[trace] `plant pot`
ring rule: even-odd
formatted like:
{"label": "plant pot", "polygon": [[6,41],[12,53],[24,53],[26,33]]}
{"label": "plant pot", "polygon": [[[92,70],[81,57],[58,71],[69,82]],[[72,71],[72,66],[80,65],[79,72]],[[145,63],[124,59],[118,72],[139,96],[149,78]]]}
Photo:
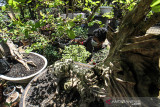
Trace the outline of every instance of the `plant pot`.
{"label": "plant pot", "polygon": [[68,13],[68,17],[67,14],[63,14],[59,15],[63,18],[61,19],[66,19],[67,17],[71,19],[73,19],[73,13]]}
{"label": "plant pot", "polygon": [[79,15],[81,15],[81,18],[86,18],[86,14],[84,13],[74,13],[73,16],[73,18]]}
{"label": "plant pot", "polygon": [[[48,69],[44,70],[43,72],[32,79],[25,89],[20,100],[20,102],[19,107],[40,107],[45,105],[45,107],[52,107],[54,106],[54,102],[52,102],[52,100],[55,94],[56,86],[53,84],[58,81],[58,77],[57,80]],[[88,64],[78,63],[80,62],[75,62],[75,64],[77,64],[84,67],[84,68],[89,69],[87,68],[92,68],[93,66]]]}
{"label": "plant pot", "polygon": [[[25,89],[20,100],[19,107],[37,106],[38,107],[38,105],[42,105],[40,103],[36,105],[29,102],[28,104],[28,101],[25,100],[29,97],[29,99],[31,99],[31,101],[36,102],[38,102],[38,99],[35,97],[32,96],[39,96],[37,95],[41,96],[40,99],[44,99],[40,102],[43,102],[46,97],[46,99],[52,94],[53,85],[50,85],[54,83],[50,83],[54,80],[52,78],[46,79],[45,77],[51,76],[51,73],[50,75],[48,71],[46,68],[43,72],[33,78],[29,83]],[[40,79],[40,78],[42,79],[43,77],[43,84],[46,84],[42,86],[44,87],[41,87],[42,89],[43,88],[40,93],[37,93],[37,91],[38,88],[39,91],[40,87],[39,84],[38,86],[37,84],[37,89],[36,89],[33,89],[34,85],[35,87],[34,83],[35,85]],[[35,94],[36,95],[31,95],[31,93],[32,89],[36,92],[34,92]],[[46,92],[47,93],[49,93],[48,96],[47,98],[46,96]],[[41,94],[42,91],[45,92],[45,93]],[[42,82],[38,82],[41,84],[42,84]],[[32,98],[30,98],[31,96]]]}
{"label": "plant pot", "polygon": [[111,12],[112,8],[113,7],[105,6],[101,6],[100,9],[100,13],[102,14]]}
{"label": "plant pot", "polygon": [[[84,13],[68,13],[68,18],[72,19],[77,16],[81,14],[82,15],[81,18],[85,18],[86,16],[86,14]],[[67,18],[66,14],[61,14],[61,16],[64,20],[65,19]]]}
{"label": "plant pot", "polygon": [[11,94],[11,95],[7,97],[6,102],[10,104],[11,103],[13,103],[17,101],[18,99],[19,101],[19,93],[15,91],[15,92]]}
{"label": "plant pot", "polygon": [[60,17],[61,15],[62,19],[66,19],[66,14],[61,14]]}
{"label": "plant pot", "polygon": [[[103,15],[95,15],[94,19],[92,20],[98,20],[102,22],[102,24],[106,25],[103,27],[107,27],[108,26],[108,22],[109,22],[107,18],[102,16]],[[86,25],[86,26],[88,29],[88,33],[89,35],[93,35],[93,31],[98,28],[99,28],[99,26],[96,22],[93,26],[90,26]]]}
{"label": "plant pot", "polygon": [[67,17],[71,19],[73,19],[73,13],[68,13],[68,16]]}
{"label": "plant pot", "polygon": [[[40,67],[40,68],[35,69],[38,71],[33,71],[35,72],[31,74],[26,76],[17,77],[7,76],[7,74],[2,74],[4,75],[0,74],[0,78],[6,80],[11,81],[17,83],[27,83],[35,76],[40,73],[46,68],[47,64],[47,59],[43,56],[37,53],[31,52],[29,53],[35,56],[40,59],[42,59],[40,60],[44,62],[43,63]],[[9,73],[12,72],[11,70]],[[22,65],[21,65],[21,66],[25,67]],[[21,70],[20,67],[19,69]],[[28,72],[30,71],[25,71]],[[37,61],[36,63],[38,63]]]}
{"label": "plant pot", "polygon": [[3,92],[4,97],[5,96],[9,96],[15,92],[16,88],[15,86],[9,86],[11,87],[7,87]]}

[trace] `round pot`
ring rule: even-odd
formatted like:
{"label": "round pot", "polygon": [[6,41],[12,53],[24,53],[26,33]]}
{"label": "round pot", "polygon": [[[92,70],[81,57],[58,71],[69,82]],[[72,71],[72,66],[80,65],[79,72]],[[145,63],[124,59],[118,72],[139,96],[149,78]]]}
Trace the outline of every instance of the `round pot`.
{"label": "round pot", "polygon": [[102,14],[111,12],[112,7],[106,6],[101,6],[100,9],[100,13]]}
{"label": "round pot", "polygon": [[61,14],[62,19],[66,19],[66,14]]}
{"label": "round pot", "polygon": [[73,13],[68,13],[68,18],[73,19]]}
{"label": "round pot", "polygon": [[9,96],[15,92],[16,88],[15,86],[9,86],[11,87],[7,87],[3,92],[4,97],[5,96]]}
{"label": "round pot", "polygon": [[19,93],[17,92],[12,93],[10,96],[7,97],[6,102],[9,103],[13,103],[19,99]]}
{"label": "round pot", "polygon": [[29,52],[37,56],[42,58],[44,60],[44,64],[42,68],[38,71],[28,76],[20,77],[13,78],[15,77],[10,77],[0,74],[0,79],[2,79],[10,81],[17,83],[27,83],[35,76],[40,73],[46,68],[47,64],[47,59],[43,56],[37,53],[31,52]]}
{"label": "round pot", "polygon": [[[19,107],[27,107],[28,105],[26,103],[26,101],[25,101],[28,95],[29,91],[32,87],[32,84],[37,81],[37,79],[41,77],[41,76],[45,76],[48,72],[47,71],[49,70],[46,69],[44,70],[43,71],[43,72],[33,78],[26,87],[23,93],[22,92],[22,96],[20,100]],[[43,80],[43,82],[48,82],[45,80]],[[34,106],[32,104],[30,106]],[[43,95],[42,97],[44,97]],[[47,92],[47,91],[46,90],[46,92]],[[36,107],[36,106],[35,105],[35,107]]]}
{"label": "round pot", "polygon": [[[53,83],[56,81],[57,81],[53,76],[51,72],[47,69],[46,68],[43,72],[33,78],[29,83],[25,89],[20,100],[19,107],[38,107],[43,106],[48,107],[53,106],[53,102],[45,103],[45,101],[50,101],[53,97],[55,95],[55,91],[54,90],[56,89]],[[76,65],[78,65],[82,66],[87,69],[93,67],[93,65],[83,64],[84,63],[75,62]],[[48,106],[45,104],[49,104]]]}
{"label": "round pot", "polygon": [[86,18],[86,14],[84,13],[74,13],[73,16],[73,18],[79,16],[77,15],[81,15],[81,18]]}

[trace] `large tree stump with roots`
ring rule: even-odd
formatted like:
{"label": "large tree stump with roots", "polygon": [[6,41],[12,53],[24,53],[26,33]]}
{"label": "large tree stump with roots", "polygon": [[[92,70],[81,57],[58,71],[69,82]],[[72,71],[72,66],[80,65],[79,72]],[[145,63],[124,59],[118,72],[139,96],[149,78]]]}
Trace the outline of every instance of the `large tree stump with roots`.
{"label": "large tree stump with roots", "polygon": [[[145,18],[151,9],[150,6],[153,0],[147,1],[149,0],[141,0],[135,7],[132,11],[127,14],[122,20],[118,32],[113,32],[109,31],[107,37],[111,45],[110,51],[108,57],[104,61],[104,62],[99,64],[88,70],[81,68],[75,68],[73,62],[67,63],[59,63],[55,64],[54,68],[54,72],[57,72],[57,76],[61,79],[67,77],[68,79],[62,84],[71,83],[66,85],[69,87],[75,86],[80,94],[82,101],[87,102],[92,102],[94,98],[114,97],[158,97],[159,94],[160,84],[159,72],[160,62],[159,58],[160,54],[160,34],[154,35],[156,34],[146,34],[146,32],[149,28],[155,24],[160,21],[160,13],[154,13],[146,22]],[[147,101],[145,101],[147,107]],[[71,89],[70,87],[66,89]]]}

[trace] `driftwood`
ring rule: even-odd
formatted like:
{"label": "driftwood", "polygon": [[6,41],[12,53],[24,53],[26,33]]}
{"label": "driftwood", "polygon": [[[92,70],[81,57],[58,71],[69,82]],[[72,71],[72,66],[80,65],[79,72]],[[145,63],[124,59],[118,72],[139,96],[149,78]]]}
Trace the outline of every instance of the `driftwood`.
{"label": "driftwood", "polygon": [[[23,54],[19,52],[19,50],[18,49],[10,39],[9,38],[6,42],[2,41],[0,44],[0,58],[9,57],[10,57],[15,60],[16,60],[21,63],[25,66],[27,70],[31,70],[30,69],[28,65],[29,64],[35,66],[37,66],[31,61],[27,61],[27,60],[23,58]],[[3,39],[1,38],[0,38],[1,40]],[[2,38],[2,35],[1,36]]]}

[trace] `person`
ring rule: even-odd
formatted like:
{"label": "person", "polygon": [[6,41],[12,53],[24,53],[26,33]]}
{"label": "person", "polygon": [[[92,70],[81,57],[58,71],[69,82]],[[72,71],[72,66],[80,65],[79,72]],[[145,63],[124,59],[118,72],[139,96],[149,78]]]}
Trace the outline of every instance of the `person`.
{"label": "person", "polygon": [[95,29],[93,32],[93,36],[88,37],[88,39],[81,42],[81,41],[75,39],[74,42],[76,42],[81,45],[83,45],[87,48],[85,49],[91,53],[91,54],[89,58],[87,60],[88,63],[92,57],[93,53],[94,53],[104,48],[105,46],[103,44],[106,39],[107,33],[107,29],[105,28],[97,28],[99,29]]}

